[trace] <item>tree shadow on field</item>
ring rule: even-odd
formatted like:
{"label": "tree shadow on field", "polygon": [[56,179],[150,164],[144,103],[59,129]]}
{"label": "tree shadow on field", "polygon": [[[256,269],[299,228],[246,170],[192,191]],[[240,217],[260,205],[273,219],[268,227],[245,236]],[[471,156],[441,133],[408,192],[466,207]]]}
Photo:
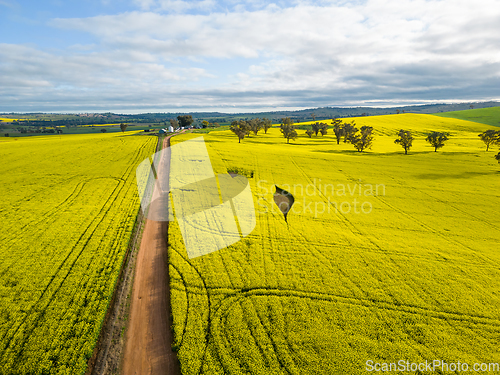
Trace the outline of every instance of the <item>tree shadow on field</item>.
{"label": "tree shadow on field", "polygon": [[[292,141],[293,142],[287,143],[286,140],[281,144],[283,144],[293,146],[307,146],[310,144],[306,143],[300,143]],[[273,143],[276,144],[280,144],[278,143]]]}
{"label": "tree shadow on field", "polygon": [[437,155],[444,155],[448,156],[453,155],[474,155],[478,153],[474,152],[454,152],[438,151],[436,152],[432,150],[426,151],[409,151],[407,155],[404,154],[404,151],[382,152],[367,150],[360,152],[356,150],[313,150],[313,152],[327,153],[340,154],[364,155],[379,156],[396,156],[398,155],[410,158],[413,156],[434,154]]}
{"label": "tree shadow on field", "polygon": [[446,179],[468,179],[470,178],[491,175],[495,175],[500,173],[500,171],[479,172],[477,171],[468,171],[466,172],[458,173],[454,174],[450,174],[442,173],[443,174],[435,173],[427,173],[423,174],[415,175],[416,178],[423,179],[433,180]]}
{"label": "tree shadow on field", "polygon": [[[475,152],[457,151],[452,151],[448,152],[444,151],[441,151],[442,154],[449,155],[477,155],[478,153],[479,152]],[[440,153],[440,151],[439,151],[436,153]]]}
{"label": "tree shadow on field", "polygon": [[[305,138],[312,140],[312,142],[330,143],[331,143],[335,140],[330,139],[332,138],[327,138],[319,136],[319,137],[314,136],[310,138]],[[336,140],[335,141],[336,143]]]}
{"label": "tree shadow on field", "polygon": [[313,152],[336,154],[355,155],[383,155],[383,154],[365,151],[359,152],[358,151],[353,149],[354,150],[312,150],[312,152]]}
{"label": "tree shadow on field", "polygon": [[398,155],[405,157],[409,157],[422,155],[433,154],[436,152],[432,151],[409,151],[408,154],[405,154],[403,150],[401,151],[387,152],[383,153],[379,153],[379,155],[391,156],[393,155],[397,156]]}
{"label": "tree shadow on field", "polygon": [[[204,142],[207,143],[214,143],[219,142],[217,143],[225,142],[225,140],[213,139],[204,139]],[[236,139],[237,141],[237,138]]]}

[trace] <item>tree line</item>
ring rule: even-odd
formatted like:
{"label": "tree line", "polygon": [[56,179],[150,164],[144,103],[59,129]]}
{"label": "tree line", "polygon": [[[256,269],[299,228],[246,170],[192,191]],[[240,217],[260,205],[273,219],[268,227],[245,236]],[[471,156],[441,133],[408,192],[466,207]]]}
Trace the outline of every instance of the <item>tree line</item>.
{"label": "tree line", "polygon": [[[343,143],[351,143],[359,152],[371,148],[374,138],[373,131],[373,127],[369,126],[363,126],[359,129],[357,128],[354,120],[344,124],[341,119],[334,118],[331,123],[338,145],[343,138]],[[296,139],[298,135],[297,134],[292,120],[288,118],[284,118],[282,121],[281,131],[289,143],[289,139]],[[311,139],[313,134],[318,136],[319,132],[322,136],[327,135],[329,126],[327,123],[321,122],[316,122],[311,125],[311,129],[306,130],[306,133]]]}
{"label": "tree line", "polygon": [[[323,136],[327,134],[331,124],[338,145],[341,141],[352,144],[358,152],[371,148],[374,140],[373,127],[369,126],[362,126],[358,129],[354,120],[353,121],[344,123],[341,119],[333,118],[330,125],[323,122],[316,122],[311,125],[311,129],[307,129],[305,132],[310,139],[314,135],[320,134]],[[252,132],[256,135],[263,128],[267,134],[267,130],[272,126],[270,119],[254,119],[249,121],[233,121],[230,128],[233,133],[238,136],[239,143]],[[434,131],[427,134],[426,141],[433,147],[435,152],[444,146],[449,139],[450,133]],[[289,142],[296,139],[298,135],[296,128],[291,117],[282,118],[280,129],[283,137]],[[413,145],[414,138],[411,131],[402,129],[398,133],[394,143],[400,145],[404,150],[406,156]],[[500,145],[500,130],[492,130],[490,129],[478,135],[486,146],[486,152],[493,145]],[[494,158],[500,162],[500,151]]]}
{"label": "tree line", "polygon": [[272,127],[272,121],[267,118],[259,119],[261,118],[256,118],[249,120],[243,120],[233,121],[229,129],[238,137],[239,144],[241,140],[250,135],[252,131],[256,136],[260,130],[264,130],[265,133],[267,133],[268,129]]}

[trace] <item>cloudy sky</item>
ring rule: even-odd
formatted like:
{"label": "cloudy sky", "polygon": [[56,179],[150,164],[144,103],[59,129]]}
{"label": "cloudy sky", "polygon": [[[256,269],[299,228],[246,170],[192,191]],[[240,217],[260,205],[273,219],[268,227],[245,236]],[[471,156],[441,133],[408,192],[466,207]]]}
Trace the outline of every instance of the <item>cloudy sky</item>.
{"label": "cloudy sky", "polygon": [[424,103],[500,99],[500,0],[319,0],[315,1],[207,0],[0,0],[0,112],[66,112],[111,111],[123,113],[185,111],[248,111],[354,105],[377,106]]}

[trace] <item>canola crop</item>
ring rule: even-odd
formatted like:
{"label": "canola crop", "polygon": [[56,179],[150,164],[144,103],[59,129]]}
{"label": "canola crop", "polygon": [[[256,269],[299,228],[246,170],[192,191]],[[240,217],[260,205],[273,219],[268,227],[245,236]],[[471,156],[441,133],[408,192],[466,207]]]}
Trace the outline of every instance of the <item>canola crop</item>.
{"label": "canola crop", "polygon": [[[240,143],[231,131],[214,131],[203,136],[216,174],[238,169],[246,171],[252,190],[257,225],[250,235],[227,248],[196,258],[188,259],[178,224],[171,221],[168,234],[174,343],[184,374],[365,374],[367,361],[394,362],[402,359],[416,363],[434,360],[475,363],[499,362],[500,314],[500,206],[498,202],[499,166],[492,156],[497,150],[486,151],[477,134],[492,127],[482,124],[428,115],[402,114],[387,116],[353,118],[358,126],[374,126],[375,141],[372,149],[361,153],[345,142],[337,143],[330,127],[327,135],[309,138],[299,129],[299,137],[288,145],[277,127],[246,138]],[[291,192],[296,200],[286,222],[273,200],[274,184]],[[436,130],[450,132],[450,140],[437,153],[425,140],[425,133]],[[400,129],[411,130],[416,138],[408,155],[394,142]],[[172,144],[198,136],[186,133],[173,138]]]}
{"label": "canola crop", "polygon": [[83,374],[87,369],[87,362],[92,355],[108,308],[126,252],[140,204],[135,181],[135,168],[145,158],[154,152],[157,139],[153,137],[131,136],[130,132],[123,134],[70,135],[23,138],[3,140],[0,144],[1,176],[0,195],[2,199],[0,206],[1,223],[0,244],[0,374]]}

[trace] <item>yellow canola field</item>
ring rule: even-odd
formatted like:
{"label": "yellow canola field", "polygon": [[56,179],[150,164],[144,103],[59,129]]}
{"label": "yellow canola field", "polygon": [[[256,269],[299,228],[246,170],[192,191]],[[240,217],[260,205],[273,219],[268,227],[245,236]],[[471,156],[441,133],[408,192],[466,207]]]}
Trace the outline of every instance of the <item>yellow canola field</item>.
{"label": "yellow canola field", "polygon": [[[256,227],[249,236],[226,248],[197,258],[188,259],[178,224],[174,222],[169,225],[169,250],[175,342],[183,374],[367,374],[367,363],[395,362],[414,363],[437,360],[449,363],[500,363],[499,343],[500,331],[500,207],[499,203],[500,167],[494,158],[497,148],[487,152],[477,135],[491,126],[428,115],[401,114],[390,116],[352,118],[358,126],[374,126],[376,137],[372,150],[358,153],[351,144],[337,143],[330,128],[327,135],[309,138],[299,129],[299,138],[287,144],[277,127],[246,138],[240,143],[231,131],[214,131],[204,136],[215,174],[237,169],[248,172],[256,216]],[[295,199],[287,224],[273,201],[275,185],[290,191]],[[450,140],[437,153],[425,140],[425,133],[433,130],[451,132]],[[417,137],[408,156],[394,140],[399,129],[412,130]],[[186,134],[174,137],[174,144],[200,135]]]}
{"label": "yellow canola field", "polygon": [[0,122],[10,122],[19,121],[23,119],[18,119],[4,118],[0,118]]}
{"label": "yellow canola field", "polygon": [[104,134],[46,136],[5,139],[0,142],[1,175],[0,194],[2,198],[0,209],[2,228],[0,235],[0,374],[84,374],[87,368],[87,363],[92,354],[124,259],[139,207],[134,168],[145,158],[154,152],[157,138],[112,133]]}
{"label": "yellow canola field", "polygon": [[83,125],[80,126],[84,127],[94,127],[111,126],[118,126],[121,124],[119,123],[112,123],[108,124],[95,124]]}

